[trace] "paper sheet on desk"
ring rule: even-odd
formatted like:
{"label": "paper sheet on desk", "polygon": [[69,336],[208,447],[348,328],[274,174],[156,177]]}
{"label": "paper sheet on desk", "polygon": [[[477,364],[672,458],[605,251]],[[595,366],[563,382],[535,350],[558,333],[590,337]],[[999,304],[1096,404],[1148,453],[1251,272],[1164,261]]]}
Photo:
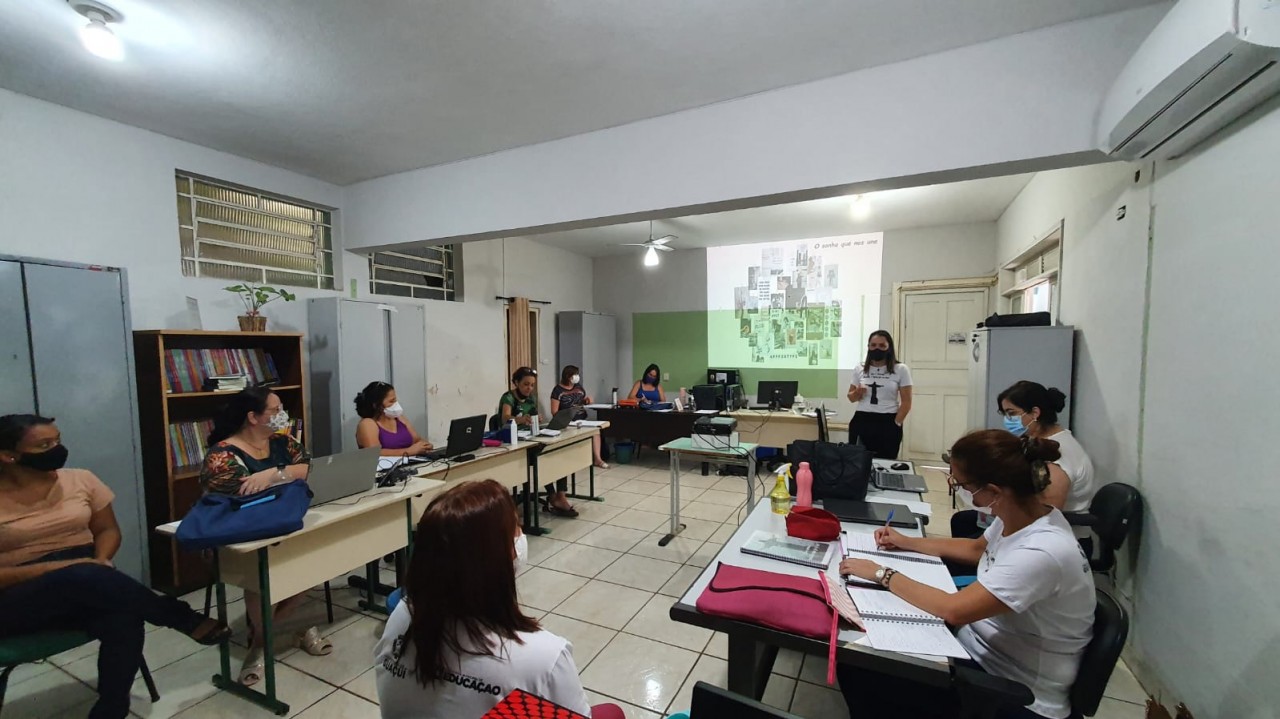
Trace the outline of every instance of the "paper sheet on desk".
{"label": "paper sheet on desk", "polygon": [[388,469],[402,461],[402,458],[389,456],[387,457],[380,457],[377,466],[378,471],[383,471]]}
{"label": "paper sheet on desk", "polygon": [[607,423],[604,421],[582,420],[577,420],[570,422],[570,426],[584,428],[602,427]]}
{"label": "paper sheet on desk", "polygon": [[702,409],[704,410],[695,410],[693,414],[704,415],[712,415],[717,414],[721,411],[719,410]]}

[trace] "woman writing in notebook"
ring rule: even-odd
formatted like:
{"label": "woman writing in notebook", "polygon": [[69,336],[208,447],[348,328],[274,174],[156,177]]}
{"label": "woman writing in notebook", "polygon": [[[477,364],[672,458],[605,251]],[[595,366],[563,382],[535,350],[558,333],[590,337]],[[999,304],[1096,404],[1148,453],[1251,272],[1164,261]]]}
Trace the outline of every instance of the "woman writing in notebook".
{"label": "woman writing in notebook", "polygon": [[635,382],[627,398],[638,400],[642,403],[651,403],[666,402],[665,393],[660,384],[661,378],[661,372],[659,366],[651,363],[645,370],[641,379]]}
{"label": "woman writing in notebook", "polygon": [[[585,390],[581,384],[581,377],[579,367],[572,365],[568,365],[563,368],[559,382],[552,390],[550,396],[550,412],[553,417],[563,409],[577,407],[574,419],[584,419],[588,416],[584,405],[592,403],[592,398],[586,394]],[[609,468],[601,457],[601,445],[600,434],[592,436],[593,456],[594,466],[604,469]]]}
{"label": "woman writing in notebook", "polygon": [[[1096,597],[1090,566],[1060,510],[1042,502],[1041,493],[1050,482],[1047,464],[1061,457],[1055,441],[1026,436],[1018,438],[1002,430],[982,430],[964,436],[951,448],[949,484],[981,512],[993,515],[993,522],[978,539],[908,537],[888,527],[876,530],[875,537],[880,549],[913,551],[977,567],[977,581],[955,593],[946,593],[865,559],[846,559],[839,564],[841,573],[877,582],[898,597],[960,629],[956,638],[984,671],[1028,685],[1035,697],[1033,705],[1004,716],[1014,719],[1065,719],[1071,712],[1068,696],[1085,648],[1091,638]],[[839,666],[840,685],[851,707],[864,716],[954,717],[958,701],[952,690],[921,686],[899,678],[843,665]]]}
{"label": "woman writing in notebook", "polygon": [[357,447],[364,448],[376,446],[381,447],[383,456],[418,456],[433,449],[433,445],[419,436],[414,427],[403,417],[404,411],[398,401],[394,387],[386,382],[375,381],[366,386],[355,398],[356,412],[361,417],[356,430]]}
{"label": "woman writing in notebook", "polygon": [[[276,484],[308,478],[310,456],[300,442],[288,433],[292,423],[278,395],[265,388],[251,388],[235,393],[214,419],[214,426],[208,437],[209,448],[201,469],[200,482],[206,493],[246,495],[260,492]],[[249,648],[240,673],[240,681],[246,685],[256,684],[264,675],[263,638],[256,630],[262,623],[261,597],[258,593],[246,590],[244,594],[249,634]],[[296,635],[295,644],[311,655],[327,655],[333,651],[333,644],[313,626]],[[279,601],[273,608],[273,622],[277,622],[306,600],[302,594]]]}
{"label": "woman writing in notebook", "polygon": [[[520,367],[512,375],[513,389],[503,394],[500,399],[498,417],[501,427],[507,427],[511,421],[522,427],[530,426],[534,417],[541,417],[537,399],[537,371],[527,367]],[[546,511],[554,515],[572,518],[579,515],[568,500],[566,478],[560,478],[557,482],[547,485]]]}

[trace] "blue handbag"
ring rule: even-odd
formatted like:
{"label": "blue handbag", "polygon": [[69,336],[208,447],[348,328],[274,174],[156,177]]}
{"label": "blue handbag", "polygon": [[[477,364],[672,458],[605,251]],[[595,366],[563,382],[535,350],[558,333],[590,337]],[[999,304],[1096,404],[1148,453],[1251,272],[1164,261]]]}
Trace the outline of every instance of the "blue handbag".
{"label": "blue handbag", "polygon": [[174,537],[184,550],[199,550],[286,535],[301,529],[313,495],[305,479],[274,486],[255,494],[241,496],[235,495],[207,494],[201,497],[182,520]]}

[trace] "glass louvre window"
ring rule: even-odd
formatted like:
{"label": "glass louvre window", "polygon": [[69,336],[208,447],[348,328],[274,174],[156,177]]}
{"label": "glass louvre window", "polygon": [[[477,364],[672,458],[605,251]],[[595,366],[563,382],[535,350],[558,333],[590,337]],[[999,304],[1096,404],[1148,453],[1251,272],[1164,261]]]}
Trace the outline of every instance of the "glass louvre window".
{"label": "glass louvre window", "polygon": [[176,173],[177,204],[183,275],[271,285],[334,289],[334,264],[332,240],[332,211],[327,208],[309,205],[254,190],[220,183],[214,180]]}
{"label": "glass louvre window", "polygon": [[372,253],[369,257],[370,267],[370,292],[374,294],[417,298],[455,301],[459,299],[457,289],[457,253],[455,245],[441,245]]}

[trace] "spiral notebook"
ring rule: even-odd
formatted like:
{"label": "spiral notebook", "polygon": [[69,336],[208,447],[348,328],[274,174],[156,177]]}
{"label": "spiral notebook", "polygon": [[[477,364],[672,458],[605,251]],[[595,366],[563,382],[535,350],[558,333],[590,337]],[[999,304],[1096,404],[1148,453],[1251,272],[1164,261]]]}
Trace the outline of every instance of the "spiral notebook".
{"label": "spiral notebook", "polygon": [[872,647],[889,651],[961,658],[969,658],[969,654],[951,632],[943,620],[910,604],[892,593],[869,588],[849,587],[847,591],[855,604]]}
{"label": "spiral notebook", "polygon": [[825,570],[830,563],[834,547],[830,542],[819,542],[756,530],[740,549],[744,553],[779,560]]}
{"label": "spiral notebook", "polygon": [[[871,534],[850,532],[845,535],[848,558],[866,559],[883,566],[892,568],[914,580],[948,593],[957,592],[954,580],[941,559],[915,552],[896,550],[883,550],[878,548]],[[851,585],[877,585],[873,581],[850,576],[845,579]]]}

